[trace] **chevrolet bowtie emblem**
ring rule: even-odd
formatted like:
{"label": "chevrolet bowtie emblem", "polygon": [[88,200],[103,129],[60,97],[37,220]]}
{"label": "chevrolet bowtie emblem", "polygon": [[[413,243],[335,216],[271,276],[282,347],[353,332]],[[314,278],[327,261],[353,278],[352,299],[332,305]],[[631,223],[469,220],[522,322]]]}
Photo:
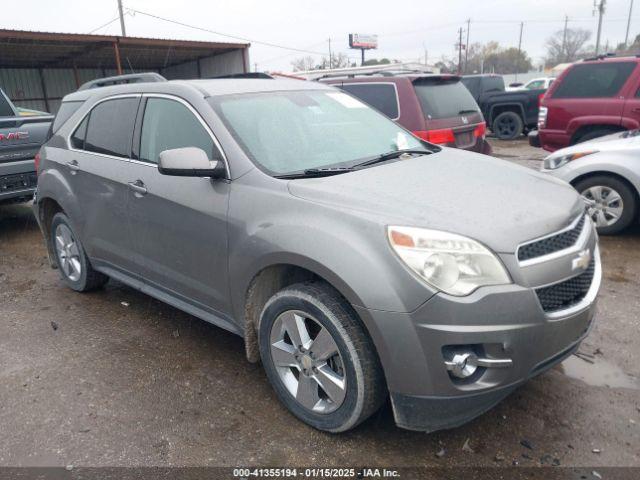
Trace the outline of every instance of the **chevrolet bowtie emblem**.
{"label": "chevrolet bowtie emblem", "polygon": [[572,270],[576,270],[580,269],[585,270],[589,267],[591,260],[591,253],[589,249],[585,249],[579,253],[577,257],[572,260]]}

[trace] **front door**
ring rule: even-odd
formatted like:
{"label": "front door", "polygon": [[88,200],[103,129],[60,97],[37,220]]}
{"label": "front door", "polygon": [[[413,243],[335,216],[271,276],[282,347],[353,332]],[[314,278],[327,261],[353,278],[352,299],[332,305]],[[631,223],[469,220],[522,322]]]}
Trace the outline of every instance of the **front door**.
{"label": "front door", "polygon": [[145,282],[151,287],[214,314],[229,314],[227,264],[227,210],[230,184],[225,181],[206,178],[164,176],[157,171],[157,162],[160,152],[173,148],[200,147],[213,158],[216,147],[211,134],[193,109],[185,102],[179,99],[149,96],[144,99],[139,145],[139,159],[133,162],[129,178],[130,186],[128,198],[129,223],[139,270]]}

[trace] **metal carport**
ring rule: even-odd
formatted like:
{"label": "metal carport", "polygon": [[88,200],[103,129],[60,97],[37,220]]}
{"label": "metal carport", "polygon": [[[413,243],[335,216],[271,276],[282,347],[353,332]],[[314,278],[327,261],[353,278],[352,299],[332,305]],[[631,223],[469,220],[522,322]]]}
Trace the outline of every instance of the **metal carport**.
{"label": "metal carport", "polygon": [[55,113],[63,96],[75,90],[82,83],[97,78],[125,73],[136,73],[144,71],[155,71],[169,79],[184,78],[204,78],[220,75],[247,72],[249,63],[249,44],[97,35],[23,31],[13,30],[0,30],[0,86],[16,105]]}

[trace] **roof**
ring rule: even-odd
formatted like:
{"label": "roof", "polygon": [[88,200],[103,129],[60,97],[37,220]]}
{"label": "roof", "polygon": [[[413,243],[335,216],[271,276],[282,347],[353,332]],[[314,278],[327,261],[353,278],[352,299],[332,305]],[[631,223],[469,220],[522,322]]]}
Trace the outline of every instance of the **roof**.
{"label": "roof", "polygon": [[191,61],[203,57],[211,56],[249,47],[249,43],[232,43],[117,36],[26,31],[14,30],[0,30],[0,67],[35,67],[39,68],[56,67],[99,68],[114,68],[114,43],[118,46],[123,65],[131,66],[137,70],[154,70]]}
{"label": "roof", "polygon": [[231,79],[206,79],[184,80],[173,80],[164,82],[134,83],[82,90],[77,91],[66,96],[63,101],[83,101],[96,94],[102,97],[113,95],[131,93],[174,93],[176,86],[190,86],[197,89],[206,97],[211,97],[223,95],[244,94],[267,92],[311,90],[333,90],[333,87],[317,82],[312,82],[288,79],[255,79],[251,78]]}

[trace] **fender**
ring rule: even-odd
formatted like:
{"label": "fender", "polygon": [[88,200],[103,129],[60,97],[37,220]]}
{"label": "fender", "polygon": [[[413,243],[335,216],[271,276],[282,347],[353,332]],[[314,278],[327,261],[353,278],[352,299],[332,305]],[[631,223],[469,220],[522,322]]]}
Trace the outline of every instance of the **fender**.
{"label": "fender", "polygon": [[606,125],[617,126],[621,126],[621,117],[618,115],[591,115],[587,116],[581,116],[572,118],[569,122],[566,129],[567,134],[571,137],[582,127],[587,126]]}
{"label": "fender", "polygon": [[489,114],[489,124],[492,125],[494,120],[494,110],[499,107],[513,107],[518,110],[524,122],[525,119],[524,109],[522,105],[518,103],[510,103],[507,102],[495,104],[490,107]]}

